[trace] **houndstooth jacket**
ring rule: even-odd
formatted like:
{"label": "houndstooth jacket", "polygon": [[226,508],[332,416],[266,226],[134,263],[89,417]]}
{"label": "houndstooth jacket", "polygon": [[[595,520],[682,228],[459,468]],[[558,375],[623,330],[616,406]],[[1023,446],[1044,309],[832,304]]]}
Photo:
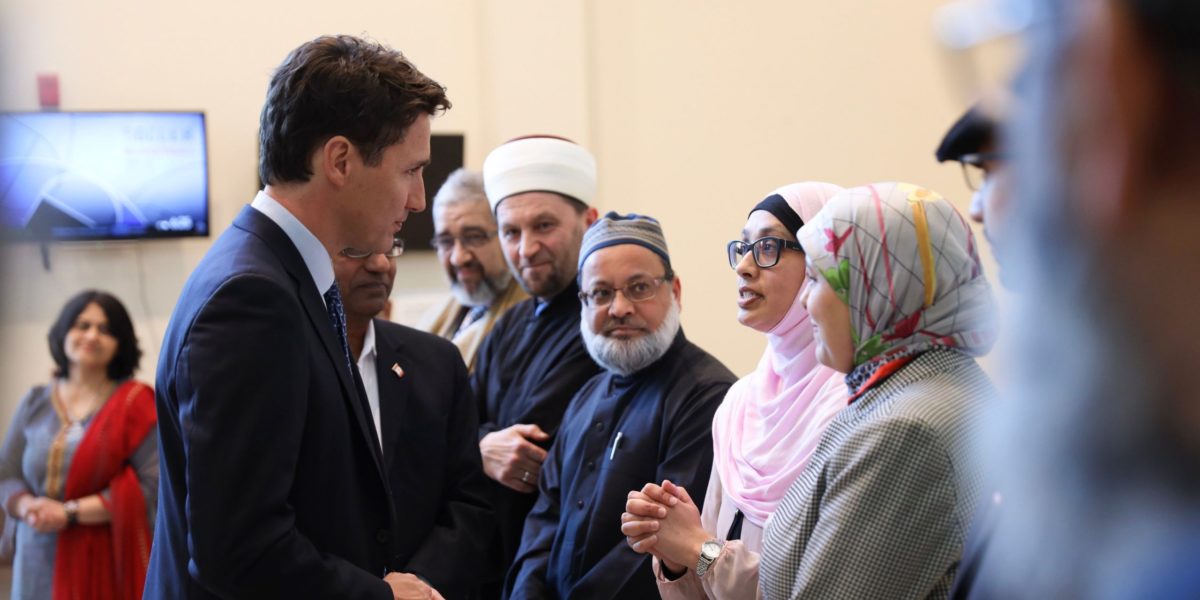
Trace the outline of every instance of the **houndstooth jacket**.
{"label": "houndstooth jacket", "polygon": [[974,425],[995,394],[991,381],[970,356],[952,349],[934,349],[923,354],[842,410],[829,425],[804,472],[789,490],[765,529],[760,573],[763,596],[768,599],[907,599],[948,597],[981,485],[970,452]]}

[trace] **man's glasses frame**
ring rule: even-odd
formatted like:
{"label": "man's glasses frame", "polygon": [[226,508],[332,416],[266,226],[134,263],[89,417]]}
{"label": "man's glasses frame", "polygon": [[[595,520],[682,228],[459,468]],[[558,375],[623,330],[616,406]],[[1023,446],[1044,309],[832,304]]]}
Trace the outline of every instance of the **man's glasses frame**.
{"label": "man's glasses frame", "polygon": [[[391,248],[383,253],[379,253],[390,259],[397,258],[403,254],[405,247],[404,240],[399,237],[395,237]],[[368,258],[378,253],[367,251],[362,251],[352,248],[346,248],[338,253],[347,258],[360,260]]]}
{"label": "man's glasses frame", "polygon": [[587,291],[579,291],[578,296],[583,305],[595,309],[604,308],[612,304],[619,292],[630,302],[637,303],[648,301],[656,297],[659,290],[663,283],[672,280],[667,275],[650,279],[639,279],[629,282],[625,286],[613,288],[607,287],[600,287]]}
{"label": "man's glasses frame", "polygon": [[979,191],[989,175],[987,168],[988,163],[994,164],[1008,160],[1007,153],[993,151],[963,154],[958,160],[961,166],[965,183],[973,191]]}
{"label": "man's glasses frame", "polygon": [[457,236],[445,233],[434,236],[430,241],[430,246],[440,252],[450,252],[456,243],[460,244],[467,249],[477,249],[487,244],[498,232],[495,230],[473,230]]}

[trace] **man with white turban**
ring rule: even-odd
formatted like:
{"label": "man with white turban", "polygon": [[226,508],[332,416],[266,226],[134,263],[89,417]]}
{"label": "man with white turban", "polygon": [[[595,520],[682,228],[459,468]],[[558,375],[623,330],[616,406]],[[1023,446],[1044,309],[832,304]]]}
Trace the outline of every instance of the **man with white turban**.
{"label": "man with white turban", "polygon": [[485,472],[492,481],[488,489],[499,527],[497,559],[485,597],[499,597],[502,580],[518,549],[525,517],[534,504],[540,472],[569,401],[580,387],[600,370],[589,355],[580,333],[580,303],[576,281],[577,263],[584,232],[596,219],[597,211],[590,206],[596,191],[596,170],[594,157],[579,145],[558,137],[536,136],[512,140],[491,151],[483,166],[485,192],[496,216],[502,248],[513,275],[532,298],[519,303],[499,319],[477,354],[472,384],[480,412],[480,448]]}

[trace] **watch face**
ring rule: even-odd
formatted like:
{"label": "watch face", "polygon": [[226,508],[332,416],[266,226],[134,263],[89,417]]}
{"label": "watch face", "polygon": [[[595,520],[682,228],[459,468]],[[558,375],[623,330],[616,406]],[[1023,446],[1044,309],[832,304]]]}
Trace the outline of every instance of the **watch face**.
{"label": "watch face", "polygon": [[711,560],[715,559],[718,555],[720,553],[721,547],[716,541],[707,541],[702,545],[701,552],[705,557]]}

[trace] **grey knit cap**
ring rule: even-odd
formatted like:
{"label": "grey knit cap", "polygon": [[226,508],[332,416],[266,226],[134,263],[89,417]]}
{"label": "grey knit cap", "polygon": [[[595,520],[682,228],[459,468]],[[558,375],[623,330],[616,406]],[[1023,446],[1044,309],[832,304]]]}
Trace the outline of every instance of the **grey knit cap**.
{"label": "grey knit cap", "polygon": [[578,266],[581,271],[586,260],[593,252],[611,246],[623,244],[633,244],[642,246],[659,255],[669,267],[670,260],[666,242],[661,226],[657,220],[648,216],[633,214],[622,215],[616,212],[609,212],[588,228],[583,237]]}

